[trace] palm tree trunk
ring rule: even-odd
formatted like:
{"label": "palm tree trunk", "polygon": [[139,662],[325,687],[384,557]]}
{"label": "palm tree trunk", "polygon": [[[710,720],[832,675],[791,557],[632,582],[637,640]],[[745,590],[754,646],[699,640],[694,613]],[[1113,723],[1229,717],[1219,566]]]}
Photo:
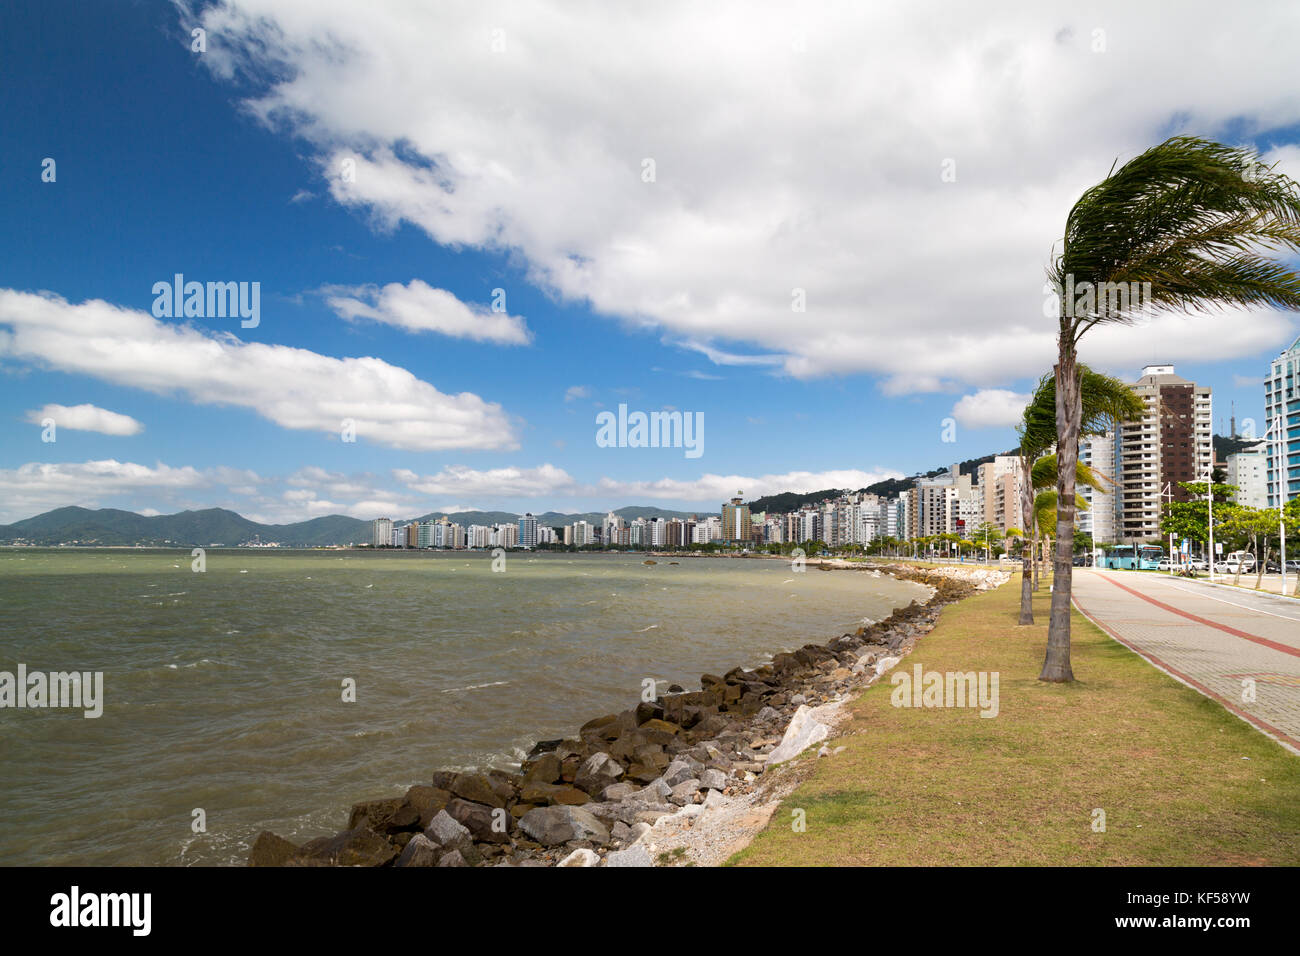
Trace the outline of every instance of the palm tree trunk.
{"label": "palm tree trunk", "polygon": [[1020,528],[1024,529],[1022,541],[1022,571],[1020,616],[1018,623],[1022,625],[1035,623],[1032,606],[1032,564],[1034,552],[1028,523],[1032,512],[1032,463],[1022,453],[1021,464],[1022,469],[1020,496],[1021,507]]}
{"label": "palm tree trunk", "polygon": [[1054,575],[1046,657],[1039,679],[1052,682],[1069,682],[1074,680],[1070,660],[1072,567],[1076,503],[1076,471],[1082,410],[1081,406],[1080,379],[1073,339],[1062,323],[1059,360],[1056,369],[1056,410],[1058,437],[1057,518]]}
{"label": "palm tree trunk", "polygon": [[1033,553],[1034,557],[1033,568],[1033,591],[1037,593],[1039,586],[1039,581],[1041,564],[1042,548],[1040,530],[1035,522],[1033,533]]}

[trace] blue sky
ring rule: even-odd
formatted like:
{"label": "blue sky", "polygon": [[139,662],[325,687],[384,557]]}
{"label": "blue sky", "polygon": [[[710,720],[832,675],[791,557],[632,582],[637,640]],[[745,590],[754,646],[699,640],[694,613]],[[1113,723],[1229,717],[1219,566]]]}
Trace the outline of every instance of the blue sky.
{"label": "blue sky", "polygon": [[[219,505],[265,520],[297,520],[328,513],[407,515],[454,507],[577,511],[634,504],[715,510],[722,496],[860,484],[1013,447],[1008,408],[1050,364],[1051,323],[1039,313],[1041,275],[1072,198],[1121,158],[1179,131],[1252,144],[1285,168],[1297,160],[1297,111],[1265,50],[1247,61],[1223,49],[1241,78],[1222,84],[1147,85],[1095,141],[1063,160],[1051,126],[1028,118],[1060,102],[1103,104],[1151,52],[1123,43],[1143,26],[1109,7],[1109,49],[1070,55],[1107,58],[1107,72],[1047,72],[1036,52],[1091,42],[1090,18],[1027,9],[975,34],[923,36],[902,21],[872,28],[898,31],[899,47],[966,64],[943,85],[925,65],[858,75],[848,49],[791,67],[790,102],[742,101],[745,70],[766,78],[861,23],[809,22],[791,49],[772,52],[781,18],[747,17],[739,46],[662,74],[656,32],[699,15],[670,4],[657,22],[596,13],[608,51],[508,4],[423,12],[407,32],[398,18],[358,17],[359,4],[229,3],[225,5],[18,3],[0,13],[3,214],[0,262],[0,521],[71,503],[158,512]],[[1126,378],[1157,361],[1214,387],[1217,420],[1262,415],[1261,373],[1299,328],[1293,317],[1267,313],[1195,320],[1178,317],[1085,344],[1083,358]],[[597,447],[595,415],[618,405],[704,413],[704,452]],[[154,282],[186,279],[261,282],[261,324],[244,330],[234,318],[151,318]],[[526,343],[483,339],[495,288]],[[888,96],[837,97],[836,91],[889,73],[904,85]],[[385,313],[376,290],[394,283],[411,293],[412,310]],[[136,420],[136,434],[105,434],[101,409]],[[340,315],[339,298],[384,312],[388,321]],[[59,405],[57,441],[43,442],[40,409]],[[347,443],[333,423],[352,409],[365,426]],[[358,157],[356,185],[335,174],[342,155]],[[400,325],[431,311],[441,332]],[[190,50],[193,25],[206,25],[208,50]],[[941,441],[945,418],[957,414],[956,442]],[[956,156],[957,182],[942,181],[941,162]],[[361,379],[348,358],[379,359]],[[792,290],[805,289],[807,312],[790,309]],[[44,158],[55,159],[55,182],[41,181]],[[641,176],[645,156],[656,158],[656,181]],[[161,341],[154,375],[139,372]],[[882,143],[861,130],[874,116]]]}

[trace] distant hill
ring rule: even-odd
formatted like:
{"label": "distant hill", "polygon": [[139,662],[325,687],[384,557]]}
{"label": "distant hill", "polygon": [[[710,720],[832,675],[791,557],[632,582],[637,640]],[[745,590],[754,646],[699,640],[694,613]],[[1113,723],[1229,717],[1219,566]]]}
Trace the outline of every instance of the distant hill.
{"label": "distant hill", "polygon": [[[234,546],[258,541],[292,547],[313,547],[370,543],[372,522],[341,515],[325,516],[290,524],[262,524],[225,509],[186,511],[171,515],[148,516],[116,509],[89,509],[75,506],[56,509],[9,525],[0,525],[0,544],[20,542],[41,545],[77,544],[89,546]],[[460,525],[496,525],[518,521],[515,513],[472,511],[446,514]],[[541,526],[559,526],[581,520],[602,523],[606,512],[569,515],[550,512],[536,516]],[[689,517],[689,513],[670,511],[648,506],[628,506],[616,512],[627,519],[638,517]],[[435,512],[416,518],[400,520],[399,524],[442,517],[444,512]]]}
{"label": "distant hill", "polygon": [[[235,546],[258,541],[292,547],[316,547],[369,543],[371,535],[371,521],[335,514],[289,524],[261,524],[226,509],[214,508],[166,515],[148,516],[116,509],[90,509],[72,506],[60,508],[0,527],[0,545],[21,542],[40,545],[77,544],[91,546]],[[807,493],[786,492],[757,498],[749,503],[751,512],[786,512],[839,495],[843,489],[829,489]],[[496,525],[518,521],[519,514],[500,511],[468,511],[464,512],[431,512],[414,518],[394,519],[397,524],[447,517],[463,525]],[[677,511],[650,506],[625,506],[614,511],[625,520],[659,518],[668,519],[717,514],[717,510]],[[599,526],[608,512],[561,513],[551,511],[535,515],[541,527],[560,527],[584,520]],[[883,480],[858,491],[892,497],[912,485],[917,477],[933,477],[949,471],[944,467],[907,478]],[[995,455],[960,462],[960,473],[972,473]],[[1218,453],[1220,442],[1250,443],[1214,436]]]}
{"label": "distant hill", "polygon": [[278,525],[260,524],[226,509],[186,511],[171,515],[147,516],[115,509],[92,510],[79,507],[64,507],[0,528],[0,542],[23,540],[37,544],[74,543],[109,546],[155,545],[200,546],[241,544],[255,539],[299,547],[368,541],[370,522],[339,515],[327,516],[291,524]]}
{"label": "distant hill", "polygon": [[1226,462],[1227,456],[1238,452],[1245,448],[1253,446],[1259,443],[1262,439],[1224,436],[1216,434],[1212,436],[1214,456],[1215,461],[1221,461]]}

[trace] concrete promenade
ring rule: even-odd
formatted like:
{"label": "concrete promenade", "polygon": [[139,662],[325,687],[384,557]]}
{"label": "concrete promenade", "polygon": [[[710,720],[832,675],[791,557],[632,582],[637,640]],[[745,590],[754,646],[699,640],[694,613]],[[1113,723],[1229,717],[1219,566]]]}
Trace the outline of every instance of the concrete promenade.
{"label": "concrete promenade", "polygon": [[1216,588],[1156,573],[1075,568],[1073,592],[1075,606],[1098,626],[1163,670],[1221,704],[1295,752],[1300,753],[1300,603],[1238,589]]}

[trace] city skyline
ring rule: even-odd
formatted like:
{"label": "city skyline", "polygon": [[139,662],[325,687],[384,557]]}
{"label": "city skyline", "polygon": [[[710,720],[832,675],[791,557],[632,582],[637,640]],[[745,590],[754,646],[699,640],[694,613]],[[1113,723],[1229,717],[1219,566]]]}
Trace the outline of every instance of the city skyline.
{"label": "city skyline", "polygon": [[[208,8],[153,2],[114,12],[67,7],[70,43],[52,51],[25,44],[31,13],[6,11],[5,60],[15,66],[2,154],[16,229],[0,241],[0,391],[11,415],[0,450],[0,524],[71,504],[151,514],[219,506],[268,524],[322,516],[474,510],[593,512],[635,501],[679,511],[715,506],[742,487],[748,496],[864,486],[1012,447],[1019,406],[1053,359],[1054,324],[1042,316],[1042,277],[1072,199],[1112,165],[1177,131],[1256,146],[1265,161],[1300,176],[1300,113],[1275,78],[1244,75],[1214,49],[1182,99],[1203,104],[1194,115],[1169,112],[1170,90],[1149,78],[1183,51],[1182,34],[1227,23],[1285,66],[1284,29],[1234,20],[1211,4],[1185,26],[1117,7],[1109,25],[1031,6],[997,15],[958,11],[940,34],[862,60],[872,26],[752,13],[731,25],[732,47],[699,38],[681,67],[693,87],[725,85],[743,122],[721,137],[694,106],[637,94],[673,86],[658,57],[702,15],[681,7],[647,13],[600,11],[570,37],[517,10],[443,11],[400,35],[345,3]],[[1293,317],[1266,309],[1248,314],[1155,318],[1135,329],[1096,330],[1080,353],[1091,366],[1130,381],[1145,364],[1168,364],[1215,392],[1214,432],[1251,417],[1264,430],[1264,376],[1299,330]],[[598,417],[625,405],[644,414],[681,412],[704,422],[703,452],[601,444]],[[646,37],[636,48],[599,54],[591,65],[615,97],[644,105],[638,127],[590,96],[590,84],[566,66],[606,32]],[[423,64],[437,35],[429,81],[442,92],[394,102],[371,52],[383,48],[396,63]],[[204,284],[236,283],[246,310],[186,316],[184,282]],[[274,42],[274,24],[292,16],[296,36],[353,38],[336,64]],[[1062,161],[1058,120],[1024,128],[1020,113],[1108,117]],[[903,55],[932,95],[893,105],[881,91]],[[474,119],[507,90],[527,105],[498,138]],[[981,64],[990,51],[1011,54],[1011,76]],[[58,110],[39,91],[51,75],[62,91]],[[854,77],[838,106],[828,77]],[[554,84],[527,90],[522,79],[542,69]],[[738,200],[755,194],[773,197],[766,213]],[[831,133],[841,145],[835,159],[815,147]],[[587,138],[571,135],[573,115],[589,117]],[[57,422],[57,441],[42,442],[46,419]]]}

